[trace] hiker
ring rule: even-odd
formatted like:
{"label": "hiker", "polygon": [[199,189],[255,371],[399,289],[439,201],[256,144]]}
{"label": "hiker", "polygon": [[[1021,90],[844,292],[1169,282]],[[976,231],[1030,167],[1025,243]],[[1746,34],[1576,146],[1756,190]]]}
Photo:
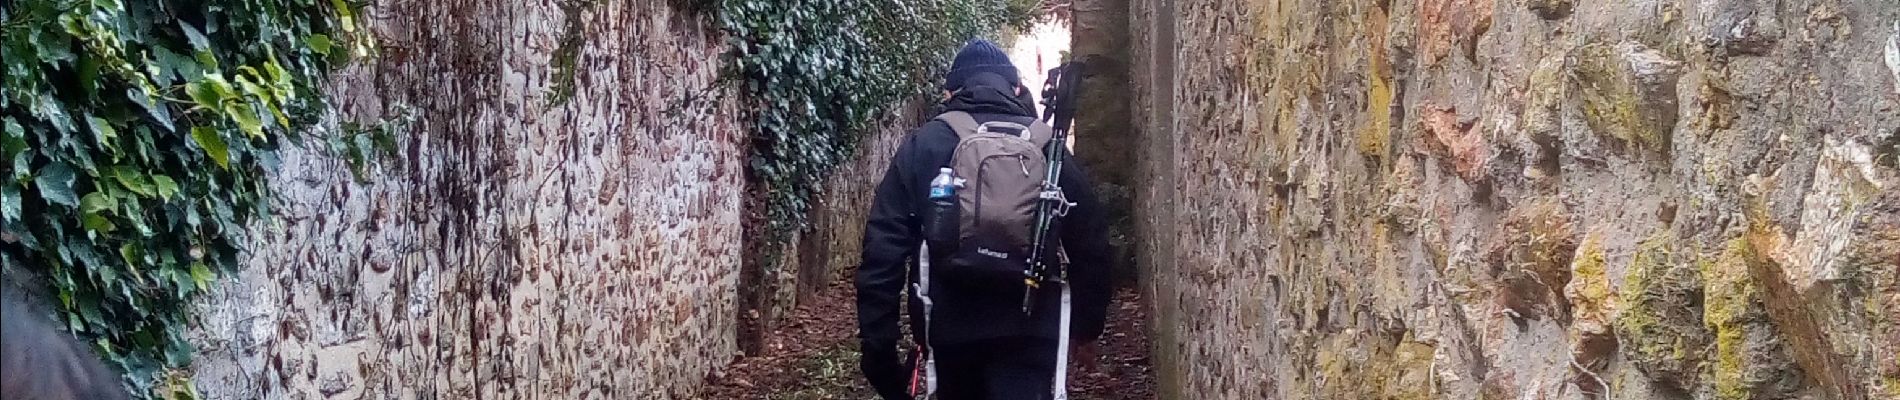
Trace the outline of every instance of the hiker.
{"label": "hiker", "polygon": [[[988,399],[1054,399],[1058,353],[1063,312],[1072,312],[1067,339],[1083,364],[1103,329],[1111,293],[1106,221],[1083,168],[1067,156],[1067,148],[1046,149],[1050,127],[1037,121],[1033,98],[1005,53],[989,41],[972,40],[957,54],[946,77],[939,117],[912,131],[898,150],[876,192],[866,225],[861,266],[856,272],[861,368],[873,388],[885,400],[921,398],[934,385],[936,398],[947,400]],[[994,193],[999,189],[1045,184],[1045,151],[1056,151],[1063,160],[1059,169],[1059,193],[1070,205],[1049,234],[1044,260],[1055,265],[1066,254],[1066,289],[1072,291],[1071,310],[1064,310],[1065,284],[1045,281],[1031,289],[1024,272],[1032,251],[1029,242],[1039,192]],[[900,348],[899,304],[907,304],[913,341],[923,348]],[[980,129],[1028,138],[1011,144],[966,141]],[[956,204],[957,218],[934,224],[926,224],[937,204]],[[933,184],[958,180],[956,203],[938,201]],[[979,154],[1004,150],[1011,145],[1019,152],[998,157]]]}
{"label": "hiker", "polygon": [[117,400],[129,398],[120,384],[119,376],[106,367],[89,348],[57,328],[35,309],[27,307],[25,300],[15,298],[13,293],[0,294],[0,392],[8,400]]}

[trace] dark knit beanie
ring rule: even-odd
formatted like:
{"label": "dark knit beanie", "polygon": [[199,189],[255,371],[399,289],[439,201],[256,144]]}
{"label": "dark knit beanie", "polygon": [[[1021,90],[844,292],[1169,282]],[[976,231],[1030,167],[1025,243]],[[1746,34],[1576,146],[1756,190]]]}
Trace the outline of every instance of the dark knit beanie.
{"label": "dark knit beanie", "polygon": [[993,43],[986,40],[978,39],[969,42],[956,54],[950,70],[946,75],[943,89],[947,91],[955,91],[962,88],[966,80],[980,73],[987,72],[999,74],[1013,85],[1020,85],[1020,74],[1005,52]]}

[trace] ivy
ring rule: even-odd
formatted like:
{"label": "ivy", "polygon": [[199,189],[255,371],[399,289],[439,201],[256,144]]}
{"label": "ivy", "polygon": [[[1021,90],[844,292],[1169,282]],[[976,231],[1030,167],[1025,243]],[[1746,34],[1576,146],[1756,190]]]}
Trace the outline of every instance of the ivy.
{"label": "ivy", "polygon": [[748,178],[756,189],[764,191],[767,229],[776,245],[782,243],[793,232],[804,227],[813,197],[829,172],[852,155],[859,137],[874,128],[877,120],[898,105],[935,91],[951,55],[967,40],[1026,28],[1034,21],[1041,2],[1036,0],[716,0],[717,21],[728,35],[728,75],[737,78],[754,114]]}
{"label": "ivy", "polygon": [[193,350],[184,336],[191,298],[206,291],[219,274],[236,270],[250,220],[269,214],[268,171],[277,165],[273,150],[316,120],[325,107],[320,85],[329,70],[367,52],[372,43],[354,21],[361,6],[333,0],[18,0],[0,3],[0,126],[5,134],[0,140],[0,196],[0,261],[40,274],[66,327],[126,373],[128,389],[141,396],[191,396],[190,384],[175,371],[189,364]]}

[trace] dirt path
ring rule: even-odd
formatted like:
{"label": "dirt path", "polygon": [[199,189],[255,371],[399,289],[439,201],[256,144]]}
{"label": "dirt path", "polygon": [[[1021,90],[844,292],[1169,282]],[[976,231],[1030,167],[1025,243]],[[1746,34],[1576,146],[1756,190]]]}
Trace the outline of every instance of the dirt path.
{"label": "dirt path", "polygon": [[[712,377],[702,399],[759,399],[784,400],[875,399],[858,370],[853,289],[848,283],[841,281],[828,288],[807,304],[798,308],[778,329],[767,337],[764,354],[744,358]],[[1071,399],[1154,399],[1154,381],[1150,364],[1145,308],[1141,306],[1137,292],[1130,289],[1119,290],[1111,309],[1111,317],[1101,342],[1095,372],[1074,374]]]}

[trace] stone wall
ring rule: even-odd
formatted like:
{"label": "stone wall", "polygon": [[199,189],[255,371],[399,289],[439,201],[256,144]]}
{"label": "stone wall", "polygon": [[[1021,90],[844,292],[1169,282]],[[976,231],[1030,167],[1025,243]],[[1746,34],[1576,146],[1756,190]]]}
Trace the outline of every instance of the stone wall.
{"label": "stone wall", "polygon": [[[1174,243],[1178,232],[1174,223],[1178,183],[1174,168],[1174,99],[1176,83],[1175,0],[1133,1],[1129,11],[1129,71],[1131,92],[1124,98],[1131,98],[1129,121],[1134,135],[1136,179],[1140,184],[1132,185],[1132,227],[1136,240],[1131,241],[1139,276],[1138,285],[1150,310],[1176,310],[1180,308],[1177,281],[1160,276],[1174,265]],[[1181,368],[1177,331],[1186,316],[1178,312],[1151,312],[1150,334],[1156,345],[1152,355],[1158,395],[1164,398],[1182,398],[1182,383],[1186,380]]]}
{"label": "stone wall", "polygon": [[[655,0],[612,0],[592,3],[398,0],[378,2],[371,17],[382,48],[380,56],[340,73],[332,87],[340,119],[369,120],[412,107],[418,117],[388,157],[358,184],[338,157],[302,148],[287,149],[276,182],[279,220],[258,227],[248,266],[204,302],[204,319],[197,331],[196,385],[207,398],[671,398],[688,396],[703,377],[735,356],[735,287],[742,246],[741,215],[745,145],[736,93],[713,86],[724,45],[715,28]],[[563,82],[571,82],[572,98],[562,100]]]}
{"label": "stone wall", "polygon": [[1120,83],[1130,81],[1129,40],[1130,0],[1070,0],[1073,17],[1071,54],[1074,59],[1084,64],[1084,75],[1077,99],[1078,114],[1073,124],[1074,157],[1089,173],[1095,192],[1108,212],[1110,241],[1117,252],[1110,258],[1118,283],[1127,283],[1136,275],[1131,207],[1136,173],[1135,152],[1136,131],[1132,128],[1128,86]]}
{"label": "stone wall", "polygon": [[1900,127],[1900,8],[1889,1],[1423,0],[1414,2],[1273,0],[1136,0],[1132,8],[1137,120],[1146,183],[1135,197],[1141,256],[1160,321],[1157,355],[1171,398],[1367,399],[1900,399]]}

